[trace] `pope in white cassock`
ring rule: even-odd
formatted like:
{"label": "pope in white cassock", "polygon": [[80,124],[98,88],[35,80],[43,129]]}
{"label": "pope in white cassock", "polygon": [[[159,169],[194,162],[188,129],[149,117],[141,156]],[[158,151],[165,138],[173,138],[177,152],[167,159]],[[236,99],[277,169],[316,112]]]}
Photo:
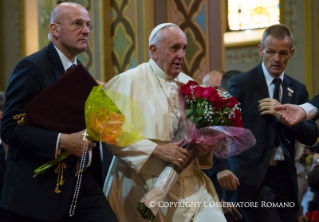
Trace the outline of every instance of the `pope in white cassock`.
{"label": "pope in white cassock", "polygon": [[[115,155],[112,162],[108,176],[105,182],[104,191],[119,221],[123,222],[134,221],[145,221],[137,210],[137,204],[144,195],[153,185],[164,168],[171,163],[181,168],[188,160],[189,152],[180,147],[181,141],[177,143],[168,143],[177,124],[180,113],[178,98],[178,83],[187,83],[191,78],[181,72],[184,64],[185,52],[187,45],[187,40],[183,31],[173,23],[165,23],[157,26],[152,32],[149,39],[149,48],[151,59],[135,68],[118,75],[108,82],[105,88],[115,92],[119,92],[137,100],[142,111],[140,115],[144,117],[146,122],[144,131],[145,139],[124,148],[108,145],[108,149]],[[189,166],[181,173],[177,182],[171,189],[166,197],[164,202],[181,202],[185,207],[172,206],[166,207],[162,206],[153,221],[169,222],[174,221],[179,222],[194,221],[198,222],[209,221],[226,221],[222,211],[217,205],[218,199],[216,192],[210,180],[201,170],[212,167],[212,153],[204,150],[197,161]]]}

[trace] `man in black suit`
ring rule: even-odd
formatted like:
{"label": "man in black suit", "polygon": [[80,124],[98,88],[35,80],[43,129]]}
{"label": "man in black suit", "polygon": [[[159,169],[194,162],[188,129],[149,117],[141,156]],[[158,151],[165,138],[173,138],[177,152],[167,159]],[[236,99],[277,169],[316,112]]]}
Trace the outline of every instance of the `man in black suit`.
{"label": "man in black suit", "polygon": [[243,202],[239,209],[246,222],[264,222],[297,221],[298,202],[297,197],[297,183],[296,170],[294,165],[295,143],[296,139],[304,144],[311,145],[316,141],[318,134],[318,126],[312,121],[304,121],[293,127],[286,127],[275,119],[276,112],[273,108],[281,103],[301,104],[308,101],[308,94],[304,85],[287,75],[284,71],[288,61],[294,53],[292,34],[288,27],[281,25],[274,25],[267,28],[264,33],[259,47],[259,53],[264,61],[251,70],[231,78],[229,85],[229,92],[241,103],[243,124],[245,128],[250,129],[256,138],[256,143],[254,147],[236,156],[230,157],[226,160],[216,160],[216,166],[219,170],[217,177],[220,184],[225,190],[225,201]]}
{"label": "man in black suit", "polygon": [[279,121],[288,126],[292,126],[297,124],[303,120],[307,119],[308,120],[315,118],[316,119],[318,118],[319,102],[319,95],[317,95],[307,103],[300,105],[289,104],[281,105],[275,107],[275,111],[276,110],[281,112],[277,112],[277,117]]}
{"label": "man in black suit", "polygon": [[[83,135],[84,130],[76,133],[66,134],[46,130],[33,126],[25,126],[17,124],[13,117],[18,114],[24,113],[23,108],[29,102],[58,79],[73,64],[78,64],[76,56],[87,49],[89,32],[93,30],[88,11],[82,6],[76,3],[65,2],[58,5],[53,9],[50,19],[50,41],[49,45],[19,62],[13,72],[9,82],[6,94],[6,99],[1,129],[2,140],[9,145],[5,175],[0,206],[12,212],[12,221],[118,221],[102,191],[102,174],[99,175],[95,172],[101,172],[101,161],[99,147],[92,142],[88,141],[88,150],[92,150],[92,164],[83,173],[82,181],[75,210],[74,217],[69,217],[69,211],[76,184],[76,166],[79,158],[82,154],[84,144]],[[57,175],[54,171],[56,166],[52,167],[40,176],[33,178],[34,170],[51,159],[56,158],[63,149],[71,155],[65,161],[66,167],[63,171],[64,184],[59,187],[62,193],[56,193],[55,189],[57,181]],[[77,80],[73,79],[75,85]]]}

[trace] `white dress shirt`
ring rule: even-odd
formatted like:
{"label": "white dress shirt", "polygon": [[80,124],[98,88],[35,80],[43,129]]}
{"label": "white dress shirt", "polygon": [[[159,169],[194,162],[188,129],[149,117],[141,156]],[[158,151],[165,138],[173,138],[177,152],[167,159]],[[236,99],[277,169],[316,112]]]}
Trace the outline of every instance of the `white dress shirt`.
{"label": "white dress shirt", "polygon": [[[262,68],[266,81],[269,93],[270,98],[273,98],[273,92],[274,94],[275,85],[271,82],[276,78],[270,75],[263,62],[262,64]],[[272,160],[285,160],[284,155],[284,153],[281,146],[277,146],[279,147],[274,147],[273,152],[271,159]],[[279,91],[279,101],[281,104],[282,94],[282,83],[281,83]],[[284,76],[284,72],[277,78],[279,78],[283,81]]]}

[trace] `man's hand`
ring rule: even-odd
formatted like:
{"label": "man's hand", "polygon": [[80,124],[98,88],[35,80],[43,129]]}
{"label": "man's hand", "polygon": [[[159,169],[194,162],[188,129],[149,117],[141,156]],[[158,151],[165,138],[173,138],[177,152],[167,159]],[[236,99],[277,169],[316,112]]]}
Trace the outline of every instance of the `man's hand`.
{"label": "man's hand", "polygon": [[[242,220],[242,216],[238,210],[234,207],[232,206],[228,206],[230,207],[222,205],[222,208],[227,221],[228,222],[234,222]],[[226,202],[223,200],[221,200],[221,202]]]}
{"label": "man's hand", "polygon": [[237,190],[237,185],[240,185],[238,178],[229,170],[225,170],[220,172],[216,174],[219,183],[222,188],[224,189],[234,191],[232,190]]}
{"label": "man's hand", "polygon": [[106,84],[107,83],[100,80],[96,80],[97,83],[102,86],[102,90]]}
{"label": "man's hand", "polygon": [[[83,152],[84,142],[85,144],[84,136],[85,130],[79,132],[70,134],[61,134],[60,137],[58,147],[59,149],[63,149],[67,151],[70,155],[74,155],[78,157],[81,157]],[[94,142],[88,141],[88,151],[92,149],[92,147],[95,147],[96,145]]]}
{"label": "man's hand", "polygon": [[298,105],[289,104],[286,104],[284,105],[277,106],[276,105],[275,110],[279,111],[276,116],[278,120],[284,124],[284,125],[291,126],[298,124],[298,123],[307,118],[306,112]]}
{"label": "man's hand", "polygon": [[259,110],[261,113],[261,115],[272,115],[276,117],[277,112],[274,108],[279,105],[282,105],[275,99],[266,98],[259,101],[259,107],[258,105]]}
{"label": "man's hand", "polygon": [[178,168],[182,169],[184,168],[183,166],[188,162],[190,155],[190,153],[185,149],[181,147],[179,147],[183,144],[183,140],[180,141],[176,143],[170,143],[161,145],[157,145],[152,154],[152,156],[159,158],[166,162],[171,163],[178,167]]}

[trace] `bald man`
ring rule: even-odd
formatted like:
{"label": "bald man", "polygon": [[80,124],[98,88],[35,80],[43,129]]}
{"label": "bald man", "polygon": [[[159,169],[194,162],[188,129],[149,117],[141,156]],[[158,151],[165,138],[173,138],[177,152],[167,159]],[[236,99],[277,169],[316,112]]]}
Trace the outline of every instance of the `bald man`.
{"label": "bald man", "polygon": [[[53,9],[50,19],[50,43],[43,49],[25,58],[17,64],[10,78],[6,94],[6,99],[2,121],[1,132],[2,140],[9,146],[0,206],[13,213],[10,221],[27,221],[31,222],[60,221],[117,221],[116,217],[101,190],[102,182],[100,150],[97,145],[89,140],[88,145],[88,150],[92,150],[93,156],[91,166],[87,168],[79,178],[80,184],[76,183],[77,179],[75,171],[78,159],[82,155],[84,143],[82,131],[71,134],[65,134],[42,129],[35,126],[25,126],[17,124],[13,117],[18,114],[24,113],[23,107],[44,90],[51,85],[59,78],[73,65],[79,63],[75,56],[87,50],[89,35],[93,28],[88,11],[81,5],[74,3],[61,3]],[[50,160],[55,159],[62,150],[66,150],[70,155],[64,162],[65,166],[62,175],[65,182],[59,186],[60,193],[55,191],[58,174],[54,171],[56,166],[52,167],[40,176],[33,178],[34,170]],[[71,203],[75,200],[75,210],[70,209]],[[76,186],[80,186],[80,193],[74,193]],[[73,79],[75,85],[77,80]]]}
{"label": "bald man", "polygon": [[221,81],[223,76],[223,72],[215,70],[214,70],[210,72],[205,75],[203,79],[202,84],[208,86],[217,87],[221,86]]}

